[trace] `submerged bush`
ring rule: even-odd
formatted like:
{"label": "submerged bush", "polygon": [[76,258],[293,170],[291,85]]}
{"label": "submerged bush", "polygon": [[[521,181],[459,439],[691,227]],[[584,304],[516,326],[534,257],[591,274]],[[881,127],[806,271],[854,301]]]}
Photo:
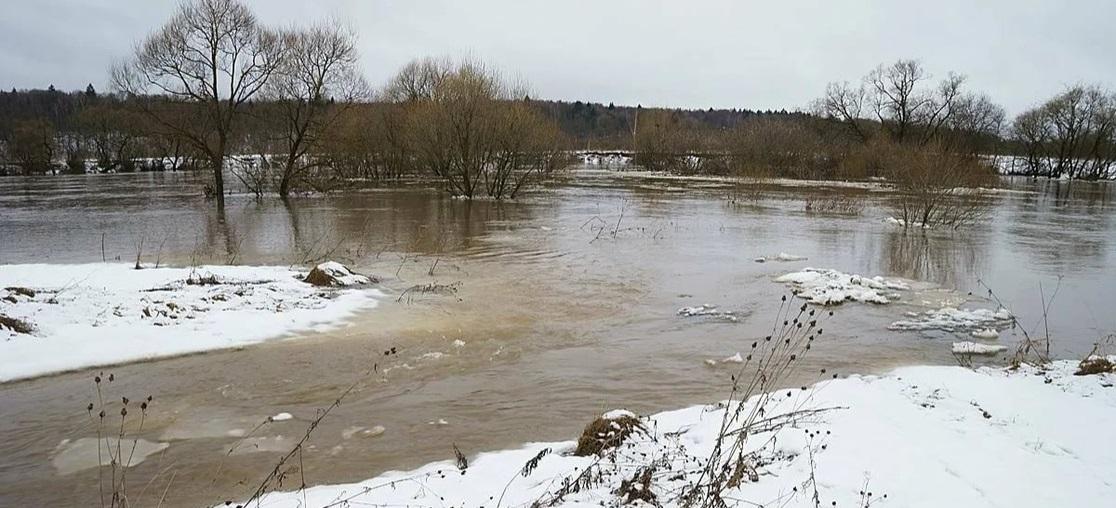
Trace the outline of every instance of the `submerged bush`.
{"label": "submerged bush", "polygon": [[384,95],[397,104],[399,142],[416,169],[438,177],[452,195],[467,198],[485,196],[497,199],[512,198],[528,183],[561,167],[566,160],[561,151],[563,143],[557,125],[531,105],[524,87],[511,84],[494,71],[480,64],[467,61],[458,63],[429,59],[407,65],[393,81]]}
{"label": "submerged bush", "polygon": [[995,177],[994,170],[977,156],[960,154],[944,150],[936,142],[921,146],[881,143],[877,155],[881,175],[894,185],[898,192],[890,205],[903,226],[940,227],[956,228],[975,221],[985,213],[988,203],[971,189],[990,183]]}

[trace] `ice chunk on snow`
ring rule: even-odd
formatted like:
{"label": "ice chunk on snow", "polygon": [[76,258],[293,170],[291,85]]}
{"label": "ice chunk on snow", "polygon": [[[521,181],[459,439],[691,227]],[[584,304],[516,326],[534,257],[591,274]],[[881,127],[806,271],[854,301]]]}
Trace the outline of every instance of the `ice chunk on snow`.
{"label": "ice chunk on snow", "polygon": [[796,296],[815,304],[826,305],[840,304],[846,301],[857,301],[869,303],[886,304],[898,296],[894,291],[909,289],[909,285],[899,280],[877,277],[871,278],[830,269],[805,268],[801,271],[786,274],[775,279],[775,281],[789,285]]}
{"label": "ice chunk on snow", "polygon": [[952,351],[955,354],[970,355],[993,355],[1005,351],[1008,347],[1001,345],[981,344],[967,341],[957,342],[952,344]]}
{"label": "ice chunk on snow", "polygon": [[888,326],[891,330],[924,330],[937,329],[947,331],[969,330],[980,328],[992,331],[992,337],[979,336],[974,332],[973,336],[980,338],[997,338],[998,334],[994,328],[1001,328],[1010,325],[1012,318],[1010,312],[1002,308],[994,311],[989,309],[973,309],[969,310],[946,307],[941,309],[933,310],[922,313],[913,314],[910,319],[897,321]]}

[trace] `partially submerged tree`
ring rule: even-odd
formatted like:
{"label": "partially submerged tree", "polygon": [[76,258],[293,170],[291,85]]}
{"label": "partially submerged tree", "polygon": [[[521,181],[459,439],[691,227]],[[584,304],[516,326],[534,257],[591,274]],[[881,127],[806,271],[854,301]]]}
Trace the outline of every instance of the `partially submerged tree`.
{"label": "partially submerged tree", "polygon": [[984,197],[969,190],[991,182],[995,174],[990,164],[975,155],[956,152],[937,142],[924,145],[902,144],[889,141],[881,141],[877,148],[881,173],[895,188],[898,193],[890,199],[896,217],[905,228],[918,227],[928,228],[939,227],[958,228],[980,219],[988,208]]}
{"label": "partially submerged tree", "polygon": [[80,130],[84,135],[100,169],[106,171],[131,170],[134,165],[134,160],[140,135],[140,123],[133,113],[111,104],[102,104],[85,108],[78,116],[77,121]]}
{"label": "partially submerged tree", "polygon": [[367,95],[367,86],[359,72],[355,35],[336,24],[321,24],[304,30],[291,31],[283,34],[284,56],[266,90],[266,96],[275,101],[280,124],[280,151],[278,192],[281,197],[288,196],[293,186],[310,171],[322,164],[326,160],[318,155],[323,137],[353,103]]}
{"label": "partially submerged tree", "polygon": [[[234,141],[234,130],[244,107],[266,84],[282,61],[283,46],[277,34],[261,26],[252,12],[238,0],[193,0],[182,4],[169,22],[137,46],[133,59],[113,69],[113,83],[119,90],[138,100],[133,101],[163,128],[179,136],[207,158],[213,172],[218,211],[224,211],[224,191],[223,174],[226,159]],[[190,107],[157,107],[158,102],[181,101],[189,103]]]}

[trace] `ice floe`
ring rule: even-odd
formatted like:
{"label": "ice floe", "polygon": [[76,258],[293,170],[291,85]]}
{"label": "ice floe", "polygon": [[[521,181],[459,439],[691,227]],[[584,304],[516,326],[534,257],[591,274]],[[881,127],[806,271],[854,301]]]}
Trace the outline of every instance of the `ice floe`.
{"label": "ice floe", "polygon": [[701,316],[733,322],[739,320],[734,311],[720,311],[716,305],[708,304],[702,304],[702,305],[690,307],[685,307],[678,309],[677,314],[684,317],[694,317]]}
{"label": "ice floe", "polygon": [[1002,308],[994,310],[980,308],[976,309],[960,309],[952,307],[947,307],[919,313],[908,313],[908,319],[896,321],[889,325],[889,329],[896,330],[932,330],[955,331],[974,330],[973,337],[988,339],[994,339],[998,337],[997,328],[1004,328],[1012,324],[1012,316],[1010,312]]}
{"label": "ice floe", "polygon": [[900,297],[897,291],[911,289],[908,284],[899,280],[881,277],[866,277],[830,269],[805,268],[801,271],[789,273],[776,278],[775,281],[789,285],[795,295],[812,303],[823,305],[834,305],[849,301],[855,301],[880,304],[886,304]]}
{"label": "ice floe", "polygon": [[1006,351],[1007,347],[1003,345],[995,344],[984,344],[967,341],[952,343],[952,351],[954,354],[967,355],[994,355]]}

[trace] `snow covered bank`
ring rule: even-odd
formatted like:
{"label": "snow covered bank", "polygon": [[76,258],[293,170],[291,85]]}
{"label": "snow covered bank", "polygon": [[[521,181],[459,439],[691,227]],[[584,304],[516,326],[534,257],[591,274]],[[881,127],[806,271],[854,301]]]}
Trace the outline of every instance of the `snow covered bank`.
{"label": "snow covered bank", "polygon": [[[1073,376],[1077,362],[1060,362],[1044,371],[1025,366],[1014,372],[1002,369],[970,370],[958,367],[913,367],[899,369],[884,377],[860,376],[824,382],[804,390],[784,390],[773,394],[766,407],[771,416],[794,409],[804,415],[769,430],[758,428],[748,438],[742,462],[726,451],[741,474],[720,497],[728,506],[815,506],[814,495],[821,506],[866,506],[870,495],[873,505],[915,507],[972,506],[1046,507],[1051,506],[1109,506],[1116,487],[1116,436],[1110,430],[1116,426],[1116,374]],[[576,442],[541,443],[471,457],[463,472],[454,461],[433,463],[408,472],[390,472],[362,483],[313,487],[299,492],[274,493],[264,496],[259,506],[282,507],[367,505],[427,507],[472,506],[615,506],[634,499],[651,500],[656,506],[679,506],[688,486],[697,483],[714,448],[725,411],[722,405],[693,407],[650,416],[623,444],[601,458],[572,456]]]}
{"label": "snow covered bank", "polygon": [[880,277],[866,277],[830,269],[806,268],[802,271],[789,273],[776,278],[775,281],[789,285],[795,295],[812,303],[823,305],[834,305],[849,301],[857,301],[869,303],[886,304],[900,295],[895,291],[911,289],[908,284],[899,280]]}
{"label": "snow covered bank", "polygon": [[[283,267],[207,266],[192,268],[153,268],[138,270],[127,264],[90,264],[68,265],[31,264],[0,266],[0,288],[12,288],[0,290],[0,313],[32,325],[30,334],[0,327],[0,382],[80,368],[154,358],[251,344],[301,331],[327,328],[360,309],[374,306],[382,293],[374,289],[321,287],[302,281],[307,274]],[[342,274],[346,283],[363,284],[363,276]],[[33,297],[14,288],[28,288]],[[325,267],[336,272],[337,267],[327,263]]]}

